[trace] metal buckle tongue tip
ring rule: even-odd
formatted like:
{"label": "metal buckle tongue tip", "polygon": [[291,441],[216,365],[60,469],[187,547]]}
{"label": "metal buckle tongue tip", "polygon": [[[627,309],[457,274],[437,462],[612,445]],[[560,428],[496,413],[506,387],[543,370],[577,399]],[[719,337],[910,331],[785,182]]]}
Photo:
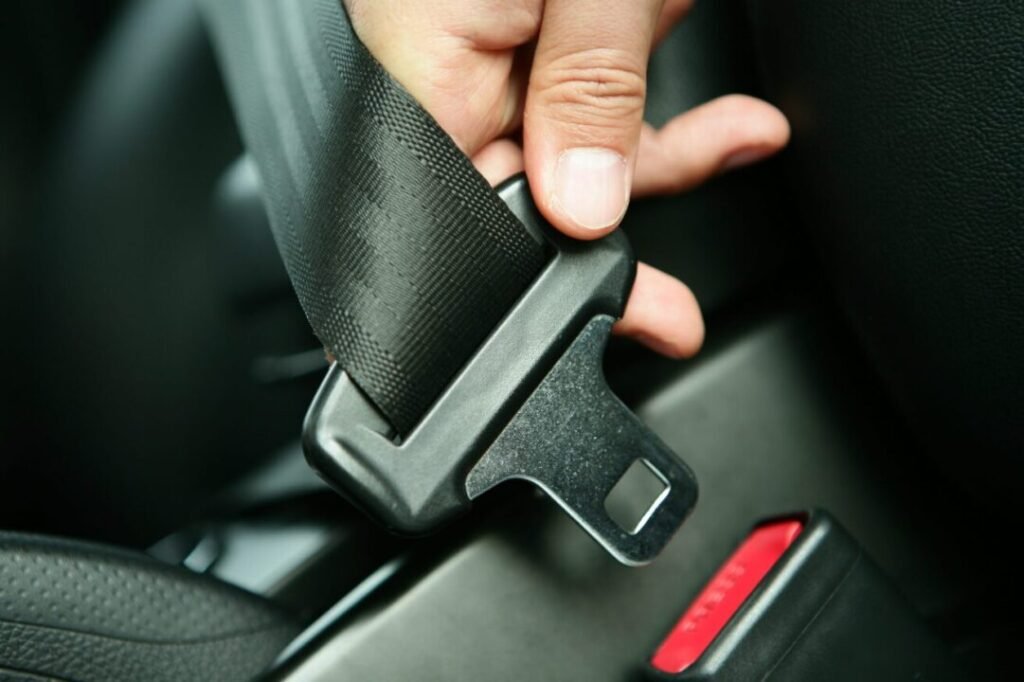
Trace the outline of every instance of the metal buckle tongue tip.
{"label": "metal buckle tongue tip", "polygon": [[[554,231],[535,209],[525,179],[520,175],[499,187],[499,194],[528,229],[552,246],[554,257],[415,428],[398,443],[385,420],[339,365],[330,369],[307,414],[303,442],[308,461],[335,488],[383,524],[401,533],[423,534],[468,509],[472,500],[503,481],[524,478],[541,488],[617,560],[633,566],[653,560],[678,529],[696,501],[697,486],[691,470],[614,395],[605,382],[601,361],[612,323],[621,314],[636,269],[626,237],[618,232],[593,242],[574,241]],[[622,525],[608,512],[609,495],[625,475],[639,464],[656,478],[661,489],[635,523]]]}

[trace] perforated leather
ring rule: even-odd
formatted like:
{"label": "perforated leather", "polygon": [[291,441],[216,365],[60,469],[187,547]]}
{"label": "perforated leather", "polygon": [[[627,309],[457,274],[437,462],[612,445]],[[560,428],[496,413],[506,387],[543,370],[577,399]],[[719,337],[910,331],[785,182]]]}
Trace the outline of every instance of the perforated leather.
{"label": "perforated leather", "polygon": [[0,678],[28,674],[75,680],[248,680],[266,667],[298,629],[284,614],[261,599],[214,580],[151,559],[143,555],[82,542],[13,533],[0,533]]}

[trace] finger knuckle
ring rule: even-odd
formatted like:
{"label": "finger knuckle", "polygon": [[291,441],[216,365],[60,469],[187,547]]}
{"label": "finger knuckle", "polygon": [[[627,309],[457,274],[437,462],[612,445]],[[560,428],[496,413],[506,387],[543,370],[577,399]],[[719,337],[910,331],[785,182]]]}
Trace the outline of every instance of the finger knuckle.
{"label": "finger knuckle", "polygon": [[536,85],[535,91],[545,108],[561,121],[570,125],[601,128],[621,128],[634,125],[642,117],[646,88],[644,65],[625,52],[611,49],[594,49],[564,55],[550,62]]}

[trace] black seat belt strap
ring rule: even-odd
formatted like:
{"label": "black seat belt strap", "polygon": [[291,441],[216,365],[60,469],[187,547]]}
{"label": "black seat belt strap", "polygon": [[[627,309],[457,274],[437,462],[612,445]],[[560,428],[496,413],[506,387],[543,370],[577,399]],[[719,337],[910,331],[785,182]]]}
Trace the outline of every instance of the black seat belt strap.
{"label": "black seat belt strap", "polygon": [[301,304],[317,337],[362,388],[400,434],[407,434],[540,270],[545,260],[544,246],[519,223],[435,120],[377,63],[354,34],[339,0],[214,0],[205,4],[244,141],[259,170],[275,237]]}

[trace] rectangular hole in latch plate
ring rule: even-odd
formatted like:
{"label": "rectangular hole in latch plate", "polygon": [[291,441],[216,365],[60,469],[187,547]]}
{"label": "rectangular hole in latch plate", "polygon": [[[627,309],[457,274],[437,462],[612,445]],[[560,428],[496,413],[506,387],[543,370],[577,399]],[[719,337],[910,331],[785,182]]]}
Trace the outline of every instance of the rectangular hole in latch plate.
{"label": "rectangular hole in latch plate", "polygon": [[628,533],[635,534],[640,531],[668,493],[669,485],[666,479],[655,467],[645,460],[637,458],[629,467],[605,498],[605,509],[611,519]]}

